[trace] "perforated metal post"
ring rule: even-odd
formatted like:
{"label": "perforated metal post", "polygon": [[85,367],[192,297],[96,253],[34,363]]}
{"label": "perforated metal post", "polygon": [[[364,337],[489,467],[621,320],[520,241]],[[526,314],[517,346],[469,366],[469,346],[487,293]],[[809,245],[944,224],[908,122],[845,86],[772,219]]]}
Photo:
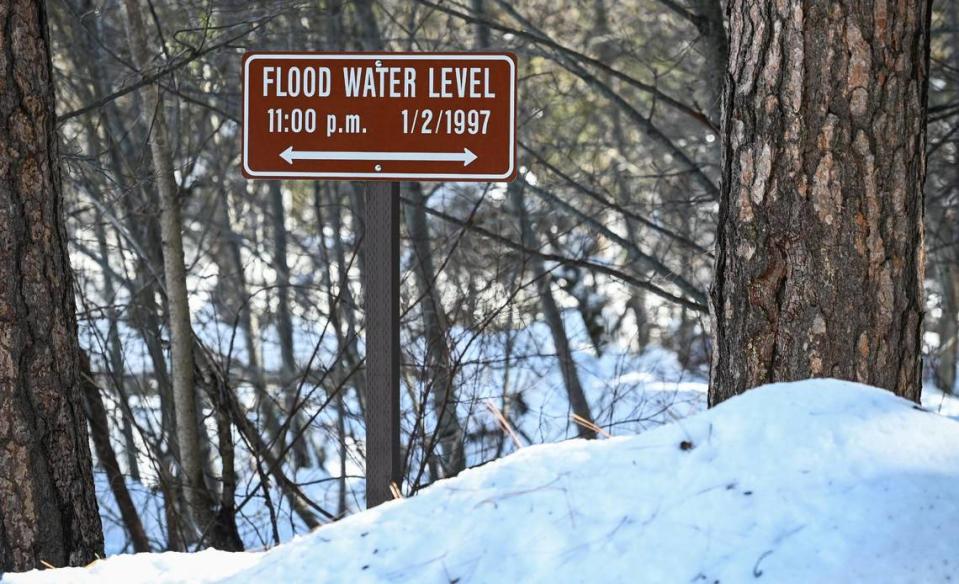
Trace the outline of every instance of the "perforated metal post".
{"label": "perforated metal post", "polygon": [[401,476],[399,417],[400,367],[399,300],[400,186],[398,182],[366,182],[365,229],[364,241],[367,279],[365,285],[366,331],[367,403],[366,454],[366,498],[368,509],[392,498],[391,483],[400,484]]}

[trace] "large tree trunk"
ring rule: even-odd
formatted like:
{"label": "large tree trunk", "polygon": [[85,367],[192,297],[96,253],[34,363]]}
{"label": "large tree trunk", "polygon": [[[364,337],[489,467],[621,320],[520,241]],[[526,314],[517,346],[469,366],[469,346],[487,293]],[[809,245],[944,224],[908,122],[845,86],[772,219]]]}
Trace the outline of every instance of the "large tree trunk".
{"label": "large tree trunk", "polygon": [[53,85],[44,4],[35,0],[11,0],[0,4],[0,99],[0,179],[0,311],[0,533],[0,571],[39,569],[44,561],[57,566],[86,564],[103,554],[102,530],[95,497],[87,430],[81,404],[79,357],[72,278],[67,250],[59,170]]}
{"label": "large tree trunk", "polygon": [[716,274],[712,295],[715,340],[709,399],[712,405],[762,383],[830,376],[879,386],[916,401],[920,395],[920,333],[923,308],[923,186],[925,175],[925,121],[930,1],[911,0],[892,7],[882,0],[848,0],[833,2],[785,1],[779,8],[762,0],[732,0],[729,6],[730,54],[723,114],[723,178]]}

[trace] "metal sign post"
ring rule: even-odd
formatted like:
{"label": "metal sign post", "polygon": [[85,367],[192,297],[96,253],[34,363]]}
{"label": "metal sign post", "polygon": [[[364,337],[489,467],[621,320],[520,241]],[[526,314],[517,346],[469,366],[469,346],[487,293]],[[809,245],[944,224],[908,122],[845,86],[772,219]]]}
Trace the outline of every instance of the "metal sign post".
{"label": "metal sign post", "polygon": [[399,266],[400,186],[398,182],[367,182],[365,213],[365,245],[367,268],[365,303],[367,314],[366,337],[367,395],[366,461],[367,465],[366,496],[367,506],[371,507],[392,499],[391,486],[401,484],[400,425],[400,375]]}
{"label": "metal sign post", "polygon": [[399,485],[402,477],[400,442],[399,256],[400,197],[398,181],[511,181],[516,176],[516,58],[506,53],[298,53],[250,52],[243,57],[242,173],[249,179],[316,179],[370,181],[366,183],[366,334],[368,385],[366,443],[368,507],[392,499],[391,484]]}

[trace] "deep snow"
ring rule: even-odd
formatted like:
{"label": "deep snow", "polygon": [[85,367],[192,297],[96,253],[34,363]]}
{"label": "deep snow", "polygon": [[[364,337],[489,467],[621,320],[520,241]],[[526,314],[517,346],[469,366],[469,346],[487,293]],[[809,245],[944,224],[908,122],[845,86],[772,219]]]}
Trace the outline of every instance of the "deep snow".
{"label": "deep snow", "polygon": [[393,582],[428,583],[575,582],[726,583],[755,582],[946,582],[959,573],[954,546],[959,537],[959,499],[954,495],[959,473],[959,423],[868,386],[830,380],[769,385],[729,401],[716,408],[633,437],[587,442],[577,440],[531,447],[428,488],[415,497],[352,516],[266,552],[237,554],[209,551],[191,555],[166,553],[114,557],[88,567],[5,576],[4,582]]}

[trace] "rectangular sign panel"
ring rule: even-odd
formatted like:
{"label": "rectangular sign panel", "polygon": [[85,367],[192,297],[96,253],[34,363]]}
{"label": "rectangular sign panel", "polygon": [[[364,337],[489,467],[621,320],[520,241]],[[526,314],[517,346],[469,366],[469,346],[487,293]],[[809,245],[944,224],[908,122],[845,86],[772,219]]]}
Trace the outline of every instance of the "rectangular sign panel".
{"label": "rectangular sign panel", "polygon": [[249,178],[278,179],[507,181],[515,178],[516,110],[516,59],[512,54],[440,53],[287,53],[253,52],[244,55],[243,174]]}

